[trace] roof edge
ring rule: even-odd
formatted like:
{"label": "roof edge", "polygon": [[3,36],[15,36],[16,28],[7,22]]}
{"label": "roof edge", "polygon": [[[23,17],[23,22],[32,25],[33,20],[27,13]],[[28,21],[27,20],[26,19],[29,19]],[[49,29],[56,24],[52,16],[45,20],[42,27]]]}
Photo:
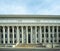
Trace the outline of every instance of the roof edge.
{"label": "roof edge", "polygon": [[0,15],[0,19],[2,17],[8,17],[6,18],[13,17],[39,17],[40,18],[44,17],[45,19],[45,17],[50,18],[60,18],[60,15]]}

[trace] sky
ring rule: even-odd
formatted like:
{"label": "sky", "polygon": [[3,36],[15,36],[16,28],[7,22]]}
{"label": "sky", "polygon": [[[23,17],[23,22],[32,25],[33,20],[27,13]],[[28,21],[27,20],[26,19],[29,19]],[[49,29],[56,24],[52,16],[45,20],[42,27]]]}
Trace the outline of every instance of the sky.
{"label": "sky", "polygon": [[0,14],[34,14],[37,15],[35,14],[40,15],[60,15],[60,0],[0,0]]}

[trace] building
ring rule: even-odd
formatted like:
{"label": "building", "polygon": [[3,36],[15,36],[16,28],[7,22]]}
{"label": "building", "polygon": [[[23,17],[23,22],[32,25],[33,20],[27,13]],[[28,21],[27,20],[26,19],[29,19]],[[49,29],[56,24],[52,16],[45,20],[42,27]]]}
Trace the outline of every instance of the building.
{"label": "building", "polygon": [[60,16],[58,15],[0,15],[0,44],[17,44],[15,43],[22,44],[46,44],[44,45],[51,44],[49,45],[54,44],[55,44],[59,45],[60,43]]}

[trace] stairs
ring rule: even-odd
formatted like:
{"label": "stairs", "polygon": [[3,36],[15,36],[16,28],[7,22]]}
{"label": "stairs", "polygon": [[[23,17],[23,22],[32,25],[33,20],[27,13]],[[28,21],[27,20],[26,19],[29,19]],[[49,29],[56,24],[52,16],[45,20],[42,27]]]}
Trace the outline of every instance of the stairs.
{"label": "stairs", "polygon": [[41,44],[19,44],[15,47],[46,47]]}

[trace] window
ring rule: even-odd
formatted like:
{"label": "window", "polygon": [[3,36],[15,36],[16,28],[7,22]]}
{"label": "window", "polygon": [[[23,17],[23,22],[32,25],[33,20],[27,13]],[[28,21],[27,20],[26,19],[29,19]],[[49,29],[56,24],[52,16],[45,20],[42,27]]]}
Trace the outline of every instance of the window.
{"label": "window", "polygon": [[35,29],[34,25],[33,28],[34,29]]}
{"label": "window", "polygon": [[16,29],[14,29],[14,32],[16,32]]}
{"label": "window", "polygon": [[48,32],[48,27],[46,27],[46,32]]}
{"label": "window", "polygon": [[30,30],[32,29],[28,29],[28,32],[32,31]]}
{"label": "window", "polygon": [[3,34],[1,34],[1,38],[3,38]]}
{"label": "window", "polygon": [[20,32],[23,32],[21,30],[20,28]]}
{"label": "window", "polygon": [[52,27],[51,25],[50,30],[52,33]]}
{"label": "window", "polygon": [[54,31],[55,32],[58,30],[55,28]]}
{"label": "window", "polygon": [[19,42],[22,43],[22,41]]}
{"label": "window", "polygon": [[10,28],[10,32],[12,32],[12,28]]}
{"label": "window", "polygon": [[42,37],[44,37],[44,34],[42,34]]}
{"label": "window", "polygon": [[54,37],[56,37],[56,34],[54,34]]}
{"label": "window", "polygon": [[38,39],[37,42],[38,43],[39,43]]}
{"label": "window", "polygon": [[46,32],[48,32],[48,29],[46,27]]}
{"label": "window", "polygon": [[1,32],[4,32],[2,31],[4,30],[0,29]]}
{"label": "window", "polygon": [[53,41],[56,42],[56,40]]}
{"label": "window", "polygon": [[19,30],[20,32],[22,28],[20,27],[22,26],[19,26]]}
{"label": "window", "polygon": [[7,41],[4,42],[7,43]]}
{"label": "window", "polygon": [[52,34],[50,35],[51,37],[52,39]]}
{"label": "window", "polygon": [[52,39],[51,42],[52,44]]}
{"label": "window", "polygon": [[46,34],[47,39],[48,38],[48,34]]}
{"label": "window", "polygon": [[60,40],[59,41],[60,43]]}
{"label": "window", "polygon": [[59,32],[59,36],[60,38],[60,34]]}
{"label": "window", "polygon": [[5,38],[7,38],[7,34],[5,34]]}
{"label": "window", "polygon": [[16,43],[16,39],[14,42]]}
{"label": "window", "polygon": [[22,34],[20,34],[20,38],[22,38]]}
{"label": "window", "polygon": [[14,30],[14,32],[16,32],[16,28],[17,29],[15,25]]}
{"label": "window", "polygon": [[31,38],[29,33],[28,36],[28,43],[32,42],[31,41],[30,42]]}
{"label": "window", "polygon": [[37,29],[37,33],[38,31],[40,29]]}
{"label": "window", "polygon": [[5,27],[5,32],[7,32],[7,27]]}
{"label": "window", "polygon": [[11,40],[10,43],[13,43]]}
{"label": "window", "polygon": [[16,34],[14,34],[14,38],[16,38]]}
{"label": "window", "polygon": [[60,32],[60,25],[58,28],[58,32]]}
{"label": "window", "polygon": [[45,41],[48,43],[48,40]]}
{"label": "window", "polygon": [[12,38],[12,34],[10,34],[10,38]]}
{"label": "window", "polygon": [[37,32],[39,32],[39,27],[37,27]]}
{"label": "window", "polygon": [[42,26],[42,32],[44,32],[44,28]]}
{"label": "window", "polygon": [[3,40],[1,42],[3,45]]}
{"label": "window", "polygon": [[37,37],[38,39],[38,35],[37,33]]}
{"label": "window", "polygon": [[42,44],[44,41],[44,39],[42,39]]}

